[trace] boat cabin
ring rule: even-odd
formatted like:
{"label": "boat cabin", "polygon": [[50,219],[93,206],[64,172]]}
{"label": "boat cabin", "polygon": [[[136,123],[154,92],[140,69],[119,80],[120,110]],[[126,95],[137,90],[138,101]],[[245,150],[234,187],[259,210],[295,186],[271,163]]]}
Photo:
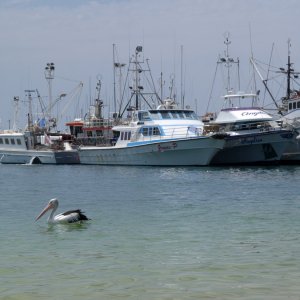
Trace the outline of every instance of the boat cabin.
{"label": "boat cabin", "polygon": [[15,132],[7,131],[5,131],[0,133],[0,148],[3,149],[7,149],[14,150],[12,149],[19,150],[27,150],[27,146],[24,134]]}
{"label": "boat cabin", "polygon": [[294,91],[290,96],[290,98],[288,100],[288,112],[294,111],[295,110],[300,109],[300,91]]}

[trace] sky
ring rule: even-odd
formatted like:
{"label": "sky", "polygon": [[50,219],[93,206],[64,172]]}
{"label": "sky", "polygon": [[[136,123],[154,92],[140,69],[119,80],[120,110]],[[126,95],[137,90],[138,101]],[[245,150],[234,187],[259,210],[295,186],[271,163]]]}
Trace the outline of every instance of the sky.
{"label": "sky", "polygon": [[[225,49],[224,38],[229,32],[230,42],[230,56],[240,59],[241,81],[247,87],[250,71],[249,58],[251,54],[260,61],[269,62],[272,52],[272,64],[285,68],[287,60],[287,40],[291,39],[291,54],[295,69],[300,66],[300,41],[297,23],[300,4],[299,0],[151,0],[0,0],[0,106],[0,129],[11,127],[14,120],[14,97],[19,96],[18,127],[24,128],[28,108],[28,104],[25,90],[38,90],[44,102],[48,101],[48,84],[45,78],[44,70],[47,63],[55,63],[55,71],[52,86],[53,99],[58,99],[63,92],[69,96],[61,98],[57,110],[64,113],[64,119],[69,120],[85,114],[94,95],[97,80],[101,79],[101,97],[104,101],[106,114],[113,111],[113,44],[115,44],[117,61],[128,64],[129,57],[134,53],[136,46],[143,45],[143,57],[149,59],[153,80],[158,86],[161,75],[163,79],[163,97],[168,96],[173,77],[178,100],[184,94],[185,103],[202,115],[208,110],[218,110],[222,104],[221,89],[212,87],[218,57],[223,55]],[[83,83],[82,93],[72,100],[71,96],[81,82]],[[33,92],[33,110],[37,110],[38,100]],[[216,95],[209,101],[213,89]]]}

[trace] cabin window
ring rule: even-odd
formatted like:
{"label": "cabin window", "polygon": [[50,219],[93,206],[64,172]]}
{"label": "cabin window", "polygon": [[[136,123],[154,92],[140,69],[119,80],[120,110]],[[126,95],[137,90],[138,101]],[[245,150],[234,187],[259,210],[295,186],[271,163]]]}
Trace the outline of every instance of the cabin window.
{"label": "cabin window", "polygon": [[158,127],[154,127],[153,130],[153,135],[160,135],[160,131]]}
{"label": "cabin window", "polygon": [[196,113],[194,112],[192,112],[192,118],[196,120],[198,120],[198,117]]}
{"label": "cabin window", "polygon": [[160,115],[158,111],[151,111],[151,119],[154,120],[159,120],[160,119]]}
{"label": "cabin window", "polygon": [[[20,145],[21,145],[21,141],[18,137],[17,139],[17,144]],[[0,143],[1,143],[1,142],[0,141]]]}
{"label": "cabin window", "polygon": [[142,129],[142,133],[144,136],[148,136],[148,128],[147,127],[143,127]]}
{"label": "cabin window", "polygon": [[11,140],[11,144],[14,145],[15,145],[15,141],[12,137],[10,140]]}
{"label": "cabin window", "polygon": [[185,111],[186,118],[188,119],[192,119],[192,113],[187,111],[186,113]]}
{"label": "cabin window", "polygon": [[103,131],[101,130],[96,130],[96,135],[99,136],[103,136]]}
{"label": "cabin window", "polygon": [[142,136],[151,136],[160,135],[160,129],[157,127],[144,127],[141,129],[141,133],[144,135]]}
{"label": "cabin window", "polygon": [[198,119],[197,114],[196,116],[195,112],[191,111],[187,111],[185,112],[186,118],[191,119],[196,119],[194,120]]}
{"label": "cabin window", "polygon": [[289,103],[289,110],[292,110],[292,103]]}
{"label": "cabin window", "polygon": [[162,120],[163,119],[170,119],[171,117],[169,113],[170,112],[161,111]]}
{"label": "cabin window", "polygon": [[185,116],[183,112],[178,112],[179,118],[184,119],[185,119]]}
{"label": "cabin window", "polygon": [[3,140],[4,139],[0,138],[0,144],[3,144]]}
{"label": "cabin window", "polygon": [[9,144],[9,139],[7,138],[5,138],[5,144]]}
{"label": "cabin window", "polygon": [[149,116],[148,112],[138,112],[138,119],[141,121],[147,121],[151,120],[150,116]]}
{"label": "cabin window", "polygon": [[87,135],[88,137],[92,137],[92,131],[87,131]]}
{"label": "cabin window", "polygon": [[121,138],[119,139],[124,140],[130,140],[131,136],[131,131],[127,131],[129,132],[121,132],[120,136]]}
{"label": "cabin window", "polygon": [[300,101],[298,101],[297,104],[297,108],[300,108]]}
{"label": "cabin window", "polygon": [[293,109],[296,109],[296,102],[293,102]]}
{"label": "cabin window", "polygon": [[174,119],[178,119],[179,117],[177,113],[175,112],[171,112],[172,118]]}

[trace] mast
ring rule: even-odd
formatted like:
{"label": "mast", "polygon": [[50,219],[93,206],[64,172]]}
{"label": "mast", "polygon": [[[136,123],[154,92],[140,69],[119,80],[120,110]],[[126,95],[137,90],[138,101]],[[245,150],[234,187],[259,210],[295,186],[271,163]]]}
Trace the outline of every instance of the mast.
{"label": "mast", "polygon": [[102,111],[103,103],[103,102],[100,97],[101,89],[101,81],[99,78],[97,84],[96,89],[97,95],[95,101],[95,117],[98,119],[103,119]]}
{"label": "mast", "polygon": [[51,119],[52,113],[51,115],[52,103],[52,81],[54,78],[54,73],[55,67],[54,63],[47,63],[46,67],[45,68],[45,77],[48,83],[49,95],[49,115]]}
{"label": "mast", "polygon": [[17,96],[15,96],[13,100],[14,100],[14,117],[13,130],[16,131],[18,130],[17,122],[18,122],[19,105],[19,97]]}
{"label": "mast", "polygon": [[134,60],[135,68],[135,82],[134,86],[135,90],[134,89],[135,95],[135,107],[137,111],[140,107],[139,99],[140,91],[140,79],[139,75],[138,60],[138,55],[141,51],[142,53],[142,46],[138,46],[136,47],[135,56],[135,62]]}
{"label": "mast", "polygon": [[[142,99],[151,109],[154,103],[153,99],[151,95],[155,96],[157,101],[161,102],[159,96],[156,91],[153,79],[150,68],[148,59],[140,58],[142,50],[143,50],[142,46],[137,46],[134,54],[130,57],[125,84],[126,86],[129,74],[132,74],[132,83],[129,87],[131,94],[127,103],[120,113],[119,115],[121,118],[126,110],[140,110],[142,107]],[[145,73],[147,72],[151,75],[146,76]],[[146,61],[147,66],[145,69],[144,65]],[[142,79],[145,86],[141,85]],[[151,91],[148,90],[150,86]]]}
{"label": "mast", "polygon": [[33,121],[32,104],[32,94],[30,94],[35,92],[35,90],[25,90],[25,93],[27,93],[29,106],[28,119],[28,130],[31,131],[33,126]]}
{"label": "mast", "polygon": [[[238,90],[240,90],[239,61],[238,57],[235,61],[234,59],[230,57],[229,52],[229,46],[231,43],[231,41],[229,39],[229,34],[228,32],[224,34],[225,39],[224,44],[226,45],[225,56],[223,57],[219,57],[218,62],[217,60],[217,65],[220,64],[224,64],[227,70],[226,89],[226,95],[228,95],[232,93],[233,91],[231,85],[231,78],[230,69],[234,63],[235,64],[237,65],[238,79]],[[231,97],[228,97],[229,101],[231,101],[230,98]]]}
{"label": "mast", "polygon": [[117,107],[116,102],[116,71],[115,54],[115,44],[113,44],[113,89],[114,105],[114,114],[116,111],[116,105]]}
{"label": "mast", "polygon": [[278,74],[279,73],[286,74],[287,78],[286,95],[286,96],[282,98],[283,105],[286,110],[288,109],[287,106],[287,104],[291,97],[292,92],[291,87],[291,82],[292,76],[296,79],[299,75],[300,73],[298,72],[294,72],[296,71],[292,68],[293,64],[290,57],[291,55],[290,46],[291,48],[291,41],[292,40],[288,39],[288,56],[287,69],[283,68],[279,68]]}
{"label": "mast", "polygon": [[288,39],[288,55],[287,72],[287,88],[286,95],[287,99],[290,99],[291,90],[290,85],[291,72],[292,68],[291,70],[291,65],[292,65],[290,61],[290,45],[291,47],[290,39]]}
{"label": "mast", "polygon": [[180,86],[181,84],[181,108],[184,108],[183,90],[183,45],[181,45],[181,54],[180,58],[181,56],[180,62],[181,60],[181,69],[180,73],[181,73],[180,79],[181,83]]}

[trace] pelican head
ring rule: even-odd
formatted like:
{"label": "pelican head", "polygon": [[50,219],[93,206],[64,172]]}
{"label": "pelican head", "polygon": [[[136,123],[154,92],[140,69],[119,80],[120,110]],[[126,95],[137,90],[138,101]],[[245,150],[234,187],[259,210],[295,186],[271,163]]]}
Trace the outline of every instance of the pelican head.
{"label": "pelican head", "polygon": [[36,221],[40,219],[47,211],[52,209],[54,213],[54,211],[58,208],[59,203],[57,198],[54,198],[50,200],[47,205],[38,216],[36,219]]}

